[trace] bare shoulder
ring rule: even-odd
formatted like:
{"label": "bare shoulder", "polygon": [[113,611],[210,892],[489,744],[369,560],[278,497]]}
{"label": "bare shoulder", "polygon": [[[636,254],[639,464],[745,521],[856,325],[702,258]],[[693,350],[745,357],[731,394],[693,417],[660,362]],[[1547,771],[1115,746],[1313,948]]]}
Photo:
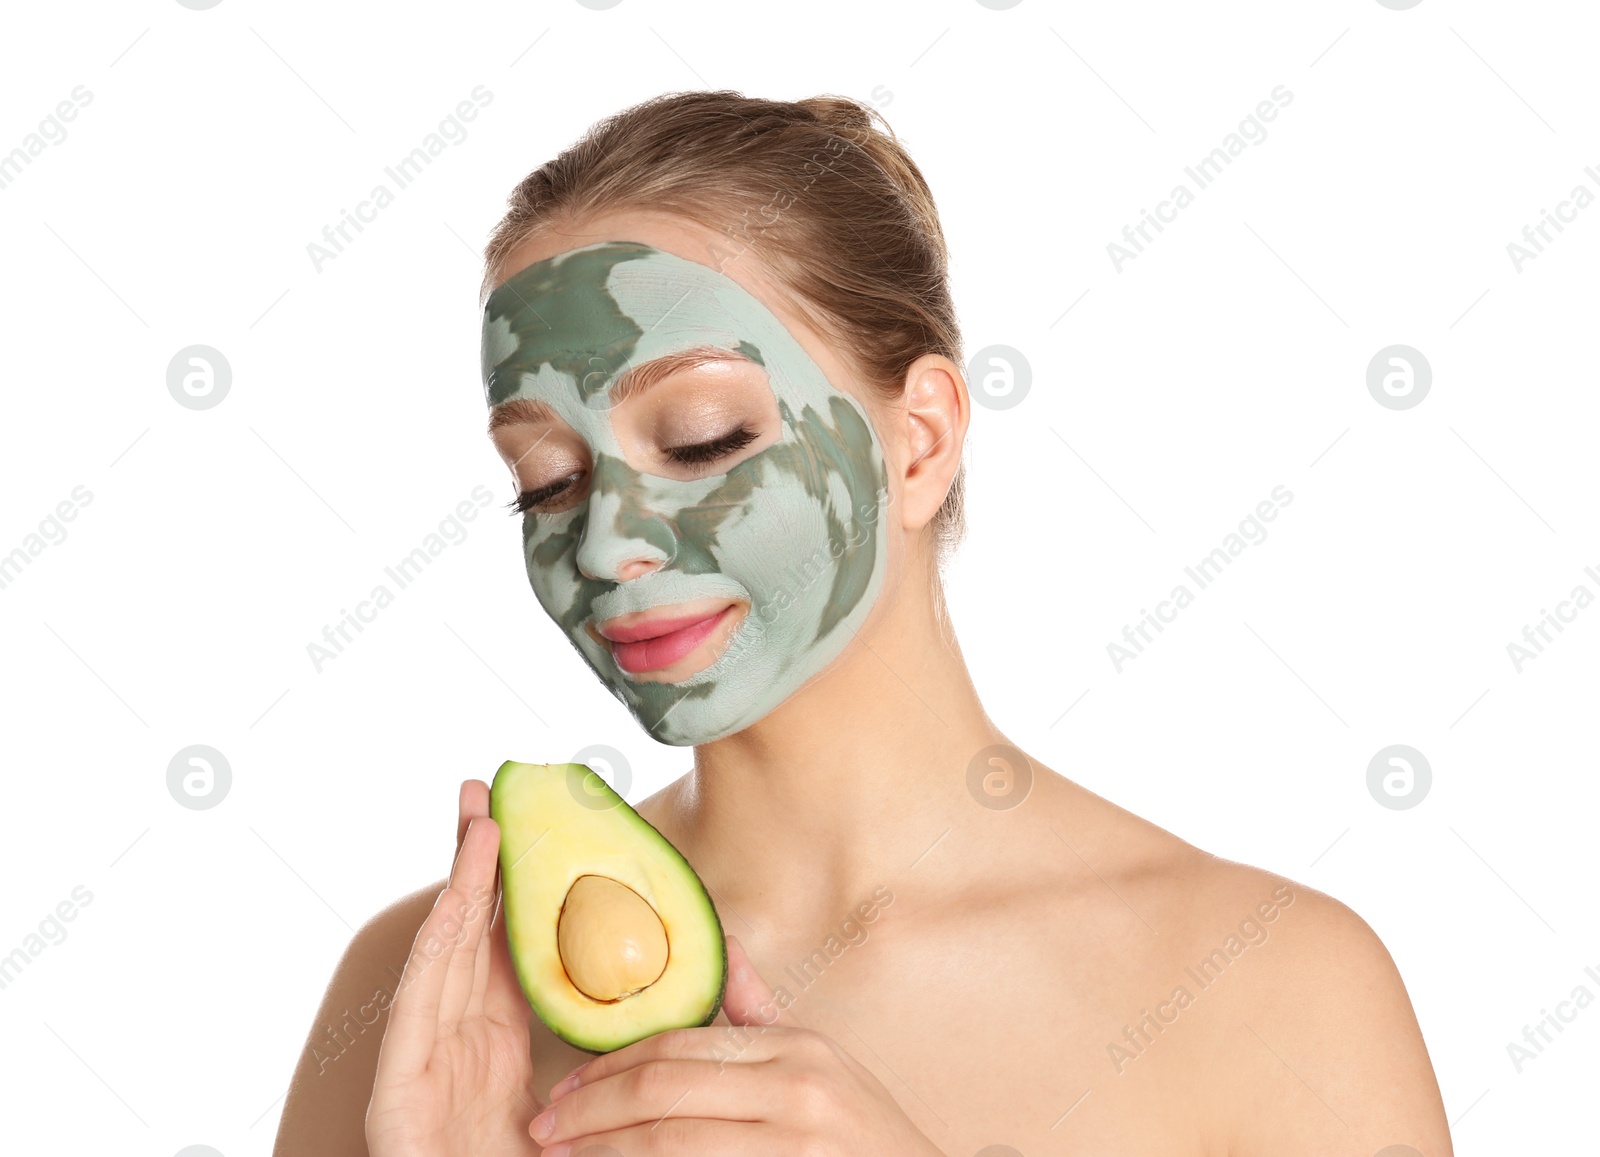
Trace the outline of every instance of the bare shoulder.
{"label": "bare shoulder", "polygon": [[1381,938],[1359,914],[1333,896],[1273,872],[1216,856],[1050,772],[1044,810],[1061,838],[1093,872],[1090,884],[1104,889],[1108,911],[1120,905],[1135,934],[1120,943],[1118,1023],[1111,1032],[1106,1061],[1119,1075],[1162,1068],[1196,1092],[1220,1148],[1236,1157],[1296,1151],[1365,1156],[1402,1144],[1433,1157],[1451,1154],[1448,1128],[1435,1076],[1403,979]]}
{"label": "bare shoulder", "polygon": [[1077,839],[1099,855],[1098,873],[1147,919],[1152,935],[1138,1013],[1109,1050],[1118,1072],[1145,1064],[1182,1060],[1214,1110],[1213,1128],[1229,1154],[1372,1154],[1402,1144],[1432,1157],[1450,1155],[1450,1134],[1430,1059],[1404,981],[1376,931],[1345,903],[1288,877],[1213,855],[1071,783],[1057,797],[1077,818]]}
{"label": "bare shoulder", "polygon": [[290,1083],[273,1150],[275,1157],[315,1152],[330,1157],[366,1157],[365,1118],[374,1083],[380,1044],[388,1021],[388,1012],[418,931],[448,881],[443,879],[400,898],[367,921],[354,935],[338,963],[314,1019]]}
{"label": "bare shoulder", "polygon": [[1226,1035],[1225,1086],[1239,1122],[1231,1151],[1238,1154],[1275,1153],[1291,1150],[1369,1155],[1399,1144],[1440,1157],[1452,1153],[1446,1118],[1434,1071],[1406,986],[1387,948],[1372,927],[1345,903],[1321,891],[1261,869],[1213,857],[1201,912],[1210,911],[1218,933],[1228,933],[1207,957],[1216,965],[1251,952],[1256,957],[1222,1007],[1235,1018]]}

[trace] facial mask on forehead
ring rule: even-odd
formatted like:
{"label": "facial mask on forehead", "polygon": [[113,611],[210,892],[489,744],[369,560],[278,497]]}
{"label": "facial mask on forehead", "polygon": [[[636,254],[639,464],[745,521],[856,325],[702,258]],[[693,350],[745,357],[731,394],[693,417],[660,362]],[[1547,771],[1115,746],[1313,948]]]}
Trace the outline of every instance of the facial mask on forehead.
{"label": "facial mask on forehead", "polygon": [[[882,588],[887,562],[887,471],[882,446],[862,405],[832,384],[776,316],[734,280],[706,266],[634,241],[609,241],[562,253],[521,271],[491,293],[484,312],[482,367],[489,406],[520,398],[543,401],[588,445],[591,462],[580,501],[561,512],[524,515],[524,557],[534,594],[594,671],[656,740],[673,745],[700,744],[735,732],[762,718],[838,655],[861,626]],[[781,421],[780,439],[724,472],[682,481],[644,473],[628,465],[612,423],[611,386],[624,371],[671,353],[708,345],[737,352],[765,369]],[[712,664],[678,682],[642,682],[619,667],[609,648],[583,628],[622,615],[706,597],[743,600],[748,607],[724,651]],[[637,577],[620,580],[623,565],[639,558],[660,564]]]}

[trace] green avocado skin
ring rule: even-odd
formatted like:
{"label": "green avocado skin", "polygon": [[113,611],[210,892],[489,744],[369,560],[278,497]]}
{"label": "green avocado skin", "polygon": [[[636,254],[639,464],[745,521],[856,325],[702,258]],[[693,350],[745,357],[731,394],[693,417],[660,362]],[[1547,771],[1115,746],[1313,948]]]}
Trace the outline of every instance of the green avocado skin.
{"label": "green avocado skin", "polygon": [[[514,922],[518,909],[508,847],[503,841],[500,851],[501,879],[508,945],[519,983],[531,1008],[553,1035],[575,1048],[593,1055],[602,1055],[626,1046],[600,1047],[546,1015],[532,975],[517,952]],[[675,860],[698,888],[705,901],[705,912],[715,930],[721,967],[715,996],[705,1017],[697,1023],[663,1027],[660,1032],[672,1027],[708,1027],[714,1021],[725,999],[728,976],[728,964],[723,927],[709,892],[686,859],[666,837],[600,780],[600,784],[631,821],[646,829]],[[507,773],[516,768],[531,766],[507,760],[496,772],[491,787],[490,814],[504,833],[506,800],[514,775]],[[592,770],[583,765],[541,765],[566,773],[576,768],[586,775]]]}

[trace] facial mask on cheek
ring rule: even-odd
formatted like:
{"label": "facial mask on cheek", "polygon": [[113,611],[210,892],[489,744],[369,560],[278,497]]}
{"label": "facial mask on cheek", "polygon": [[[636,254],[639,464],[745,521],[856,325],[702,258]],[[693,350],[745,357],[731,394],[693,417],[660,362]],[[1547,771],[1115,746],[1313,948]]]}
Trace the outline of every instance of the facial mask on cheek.
{"label": "facial mask on cheek", "polygon": [[[706,266],[637,242],[612,241],[570,251],[529,266],[496,289],[485,306],[482,359],[487,399],[491,407],[518,397],[543,401],[588,444],[592,462],[587,494],[568,511],[524,516],[524,554],[530,582],[541,603],[602,681],[657,741],[680,746],[707,742],[747,727],[778,705],[843,651],[881,592],[887,561],[887,468],[881,444],[862,405],[832,384],[777,317],[734,280]],[[628,368],[704,344],[737,351],[765,368],[782,422],[780,439],[722,474],[681,481],[642,473],[626,463],[612,423],[609,387]],[[743,600],[749,608],[717,661],[678,682],[642,682],[620,668],[608,647],[591,637],[583,625],[706,596]],[[619,581],[621,565],[642,558],[661,564],[641,576]]]}

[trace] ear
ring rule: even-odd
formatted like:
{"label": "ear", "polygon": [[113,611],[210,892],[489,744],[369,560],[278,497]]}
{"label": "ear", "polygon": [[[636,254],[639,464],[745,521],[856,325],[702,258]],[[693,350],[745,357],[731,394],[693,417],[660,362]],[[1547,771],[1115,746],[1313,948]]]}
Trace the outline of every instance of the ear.
{"label": "ear", "polygon": [[907,453],[902,501],[902,526],[909,531],[919,529],[930,522],[941,507],[958,470],[970,418],[970,401],[962,369],[945,356],[931,353],[921,356],[908,368],[901,406],[904,416]]}

